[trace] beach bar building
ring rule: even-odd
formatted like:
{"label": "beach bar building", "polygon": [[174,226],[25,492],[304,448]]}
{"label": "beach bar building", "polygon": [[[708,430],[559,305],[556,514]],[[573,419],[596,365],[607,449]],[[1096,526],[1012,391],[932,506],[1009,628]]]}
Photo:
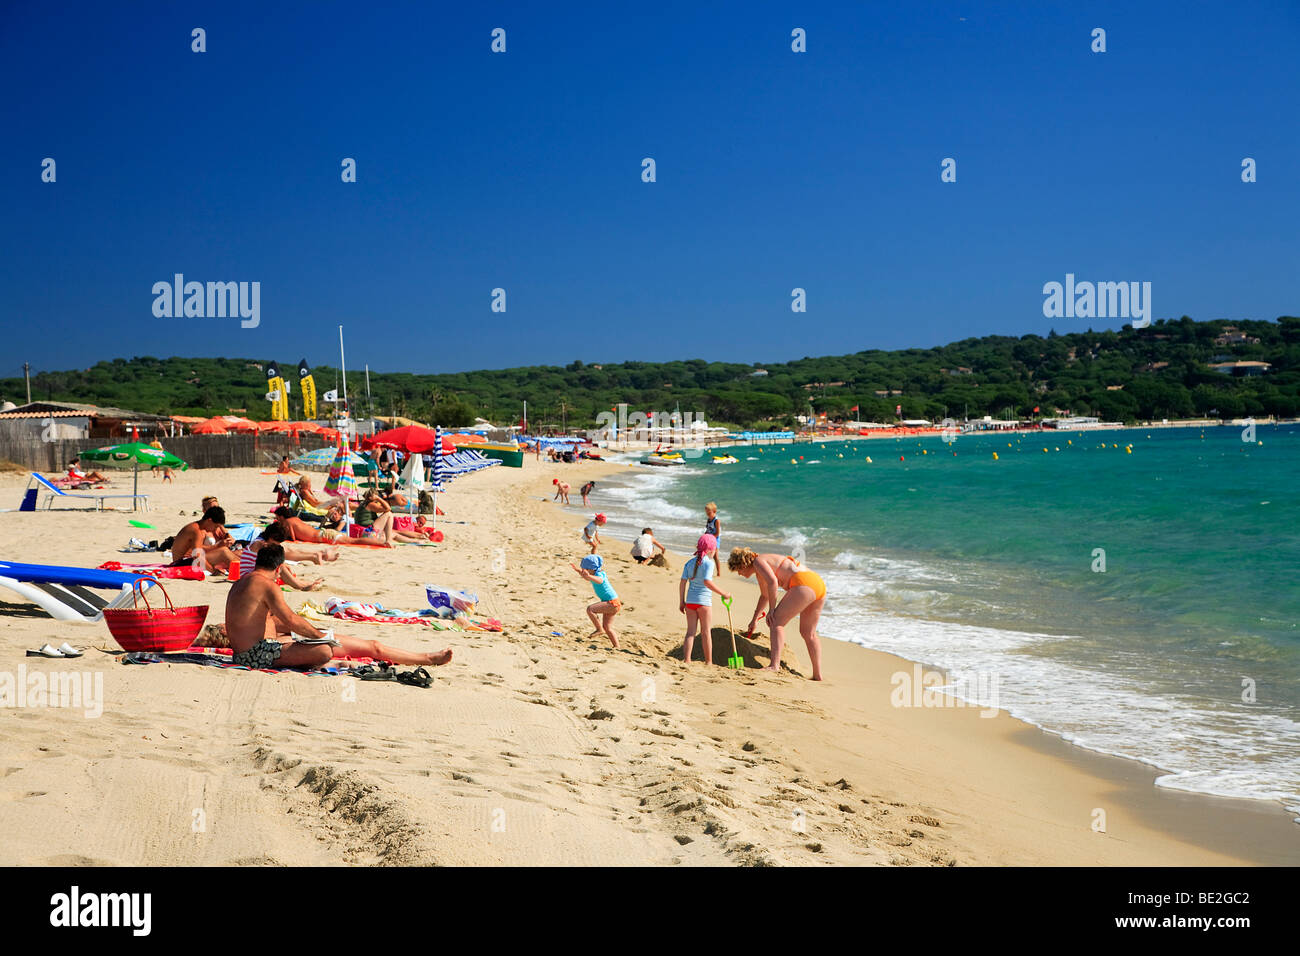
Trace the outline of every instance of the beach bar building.
{"label": "beach bar building", "polygon": [[74,403],[45,401],[16,406],[6,405],[0,408],[0,438],[14,440],[52,441],[69,440],[104,440],[105,445],[114,440],[129,441],[133,429],[154,434],[164,431],[170,426],[170,418],[116,408]]}

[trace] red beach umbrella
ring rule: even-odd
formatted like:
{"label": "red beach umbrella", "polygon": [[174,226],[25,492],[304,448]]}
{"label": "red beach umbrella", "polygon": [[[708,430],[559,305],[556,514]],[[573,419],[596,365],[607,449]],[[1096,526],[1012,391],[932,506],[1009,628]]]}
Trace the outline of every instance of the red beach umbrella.
{"label": "red beach umbrella", "polygon": [[[424,454],[432,451],[437,437],[434,430],[417,425],[409,425],[376,433],[361,440],[362,447],[368,449],[379,447],[393,448],[408,453]],[[443,453],[450,454],[455,453],[455,444],[447,437],[443,435],[441,445]]]}

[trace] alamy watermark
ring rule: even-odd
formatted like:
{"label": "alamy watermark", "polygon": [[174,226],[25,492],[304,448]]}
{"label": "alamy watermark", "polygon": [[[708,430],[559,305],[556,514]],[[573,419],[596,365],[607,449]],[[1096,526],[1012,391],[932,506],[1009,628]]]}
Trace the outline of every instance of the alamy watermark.
{"label": "alamy watermark", "polygon": [[[620,403],[615,410],[597,413],[595,436],[598,440],[613,441],[623,440],[642,441],[656,441],[668,444],[690,442],[696,434],[696,424],[704,425],[707,420],[702,412],[629,412],[626,403]],[[685,458],[699,458],[705,453],[703,447],[682,447],[680,454]]]}
{"label": "alamy watermark", "polygon": [[153,284],[152,293],[155,297],[152,310],[156,318],[213,318],[240,317],[242,328],[257,328],[260,322],[260,282],[185,282],[183,274],[177,273],[171,283],[163,280]]}
{"label": "alamy watermark", "polygon": [[103,672],[80,671],[70,672],[35,670],[28,672],[26,665],[19,663],[16,673],[0,670],[0,708],[43,708],[47,707],[81,709],[85,718],[93,720],[103,714]]}
{"label": "alamy watermark", "polygon": [[1042,289],[1044,295],[1043,316],[1049,318],[1116,318],[1131,319],[1132,328],[1147,328],[1151,321],[1151,282],[1107,282],[1075,281],[1074,273],[1067,273],[1064,284],[1054,281],[1047,282]]}
{"label": "alamy watermark", "polygon": [[977,672],[970,677],[949,681],[941,672],[925,670],[921,664],[915,663],[910,671],[897,671],[891,677],[890,705],[897,708],[915,707],[936,708],[972,707],[981,709],[980,717],[994,717],[999,709],[999,676],[995,673]]}

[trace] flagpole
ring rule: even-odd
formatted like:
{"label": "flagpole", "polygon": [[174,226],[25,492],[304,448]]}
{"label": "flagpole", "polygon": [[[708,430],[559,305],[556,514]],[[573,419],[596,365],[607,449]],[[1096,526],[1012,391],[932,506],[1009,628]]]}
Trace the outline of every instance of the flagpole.
{"label": "flagpole", "polygon": [[342,380],[344,410],[346,414],[347,408],[346,361],[345,360],[343,334],[343,328],[341,324],[339,328],[340,349]]}

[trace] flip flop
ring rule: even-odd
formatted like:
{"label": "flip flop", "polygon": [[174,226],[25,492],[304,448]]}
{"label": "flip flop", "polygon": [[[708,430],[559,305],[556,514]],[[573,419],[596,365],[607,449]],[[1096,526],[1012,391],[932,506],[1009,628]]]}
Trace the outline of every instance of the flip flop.
{"label": "flip flop", "polygon": [[379,667],[372,665],[365,665],[359,668],[353,668],[349,674],[360,680],[373,681],[390,681],[396,679],[397,675],[395,669],[386,665]]}
{"label": "flip flop", "polygon": [[433,683],[433,679],[429,672],[423,667],[417,667],[415,670],[396,674],[396,679],[399,683],[424,688],[430,687]]}
{"label": "flip flop", "polygon": [[26,656],[31,657],[58,658],[62,658],[66,656],[59,650],[47,643],[38,650],[27,650]]}
{"label": "flip flop", "polygon": [[73,658],[83,656],[84,652],[73,647],[69,643],[65,641],[57,650],[61,652],[64,657]]}

